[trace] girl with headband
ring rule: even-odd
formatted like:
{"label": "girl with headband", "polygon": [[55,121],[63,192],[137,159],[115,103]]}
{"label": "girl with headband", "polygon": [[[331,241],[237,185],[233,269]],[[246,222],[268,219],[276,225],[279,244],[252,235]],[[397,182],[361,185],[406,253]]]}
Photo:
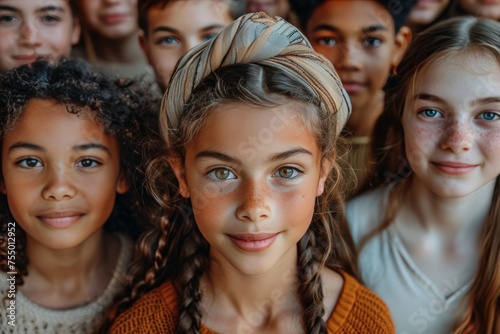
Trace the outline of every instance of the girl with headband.
{"label": "girl with headband", "polygon": [[162,161],[149,169],[154,172],[150,180],[158,187],[163,182],[175,186],[170,195],[163,190],[155,196],[165,205],[159,228],[144,235],[139,248],[144,250],[139,262],[144,266],[134,274],[136,279],[128,295],[119,302],[113,314],[120,314],[113,323],[110,333],[255,333],[394,333],[394,328],[386,307],[380,299],[357,281],[353,245],[344,219],[343,204],[343,169],[339,166],[337,150],[339,134],[351,111],[350,102],[332,65],[322,56],[314,52],[305,37],[294,27],[284,20],[257,13],[240,17],[214,38],[190,50],[179,62],[164,97],[160,115],[161,131],[169,152],[170,171],[161,171]]}

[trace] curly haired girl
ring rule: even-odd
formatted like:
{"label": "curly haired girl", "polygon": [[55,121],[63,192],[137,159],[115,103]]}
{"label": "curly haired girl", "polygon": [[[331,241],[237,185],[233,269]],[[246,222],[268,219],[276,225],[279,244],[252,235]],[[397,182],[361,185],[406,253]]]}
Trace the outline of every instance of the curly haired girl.
{"label": "curly haired girl", "polygon": [[0,308],[0,323],[3,333],[94,333],[103,321],[102,311],[126,283],[124,274],[132,256],[132,242],[141,230],[139,222],[148,222],[155,211],[151,201],[142,189],[145,177],[145,161],[158,150],[149,143],[155,129],[150,125],[156,116],[147,94],[135,88],[134,84],[115,78],[107,78],[92,72],[83,61],[65,60],[55,66],[44,60],[8,71],[0,79],[1,168],[0,251],[0,294],[3,302]]}

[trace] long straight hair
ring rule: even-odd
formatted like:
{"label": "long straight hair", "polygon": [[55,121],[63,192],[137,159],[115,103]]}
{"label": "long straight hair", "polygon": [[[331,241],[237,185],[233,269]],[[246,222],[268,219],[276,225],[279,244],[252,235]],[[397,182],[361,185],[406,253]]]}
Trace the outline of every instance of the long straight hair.
{"label": "long straight hair", "polygon": [[[389,205],[379,226],[361,241],[360,248],[364,246],[368,240],[389,226],[392,222],[403,201],[403,195],[408,188],[413,174],[406,156],[402,123],[401,119],[407,95],[413,87],[417,77],[433,62],[447,56],[473,53],[488,56],[497,61],[500,67],[500,23],[487,19],[479,19],[471,17],[459,17],[442,22],[416,36],[397,70],[398,75],[392,78],[387,87],[385,110],[375,125],[368,175],[358,194],[390,184],[394,185],[389,195]],[[500,182],[497,176],[491,207],[480,234],[480,253],[479,266],[471,288],[465,298],[465,313],[455,321],[455,333],[473,333],[496,334],[500,325]]]}

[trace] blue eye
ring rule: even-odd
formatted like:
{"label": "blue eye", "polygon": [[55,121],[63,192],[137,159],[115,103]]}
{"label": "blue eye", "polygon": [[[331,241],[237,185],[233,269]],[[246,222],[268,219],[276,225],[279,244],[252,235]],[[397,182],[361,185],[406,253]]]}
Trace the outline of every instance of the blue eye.
{"label": "blue eye", "polygon": [[42,163],[37,159],[33,158],[26,158],[16,162],[17,165],[24,168],[30,168],[43,167]]}
{"label": "blue eye", "polygon": [[157,43],[160,44],[170,45],[179,44],[179,42],[175,37],[169,36],[165,36],[167,37],[163,37],[157,40]]}
{"label": "blue eye", "polygon": [[15,16],[11,15],[1,15],[0,18],[0,24],[3,23],[12,23],[17,20]]}
{"label": "blue eye", "polygon": [[297,177],[299,175],[300,171],[295,168],[291,167],[281,167],[272,175],[275,177],[277,177],[285,179],[293,179]]}
{"label": "blue eye", "polygon": [[219,181],[223,181],[232,179],[236,179],[236,176],[229,170],[225,168],[216,168],[211,171],[207,174],[213,179]]}
{"label": "blue eye", "polygon": [[78,161],[76,165],[77,167],[90,168],[95,167],[101,165],[101,163],[93,159],[87,158],[86,158]]}
{"label": "blue eye", "polygon": [[203,41],[205,41],[213,39],[217,34],[218,33],[211,33],[209,34],[208,34],[204,36],[203,37]]}
{"label": "blue eye", "polygon": [[328,47],[332,47],[336,45],[337,43],[336,39],[332,37],[322,37],[324,38],[320,38],[316,39],[316,43],[319,45]]}
{"label": "blue eye", "polygon": [[51,15],[46,15],[41,18],[42,23],[43,22],[48,23],[56,23],[61,21],[61,19],[59,17]]}
{"label": "blue eye", "polygon": [[382,40],[378,38],[372,37],[368,37],[363,41],[363,45],[364,45],[371,48],[375,48],[381,45],[382,44]]}
{"label": "blue eye", "polygon": [[490,111],[486,111],[488,112],[484,112],[479,115],[478,116],[477,118],[486,120],[487,121],[492,121],[500,119],[500,114],[496,112]]}
{"label": "blue eye", "polygon": [[424,110],[420,111],[420,114],[427,118],[435,118],[442,117],[441,113],[438,111],[434,109],[422,109]]}

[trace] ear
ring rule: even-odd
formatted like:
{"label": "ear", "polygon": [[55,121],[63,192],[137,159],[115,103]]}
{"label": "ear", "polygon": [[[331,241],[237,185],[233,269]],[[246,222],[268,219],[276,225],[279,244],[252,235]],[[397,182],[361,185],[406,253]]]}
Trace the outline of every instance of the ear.
{"label": "ear", "polygon": [[179,185],[179,192],[181,196],[185,198],[189,198],[190,196],[184,165],[181,158],[177,156],[171,156],[167,159],[178,181]]}
{"label": "ear", "polygon": [[391,62],[392,67],[397,67],[401,61],[411,41],[412,37],[411,30],[407,27],[403,25],[397,33],[395,37],[395,48]]}
{"label": "ear", "polygon": [[329,174],[333,167],[335,158],[329,157],[324,157],[322,161],[322,162],[319,181],[318,180],[317,192],[316,196],[321,196],[323,193],[325,189],[325,184]]}
{"label": "ear", "polygon": [[72,45],[73,45],[77,44],[80,39],[81,29],[81,27],[80,22],[78,18],[74,18],[72,35],[71,37],[71,41]]}
{"label": "ear", "polygon": [[129,190],[130,186],[129,182],[128,181],[123,174],[120,174],[116,187],[116,192],[119,194],[123,194],[127,192]]}
{"label": "ear", "polygon": [[151,64],[151,60],[149,54],[149,50],[147,41],[147,37],[146,37],[144,32],[142,29],[139,31],[138,38],[139,44],[143,54],[146,59],[151,66],[154,66]]}

